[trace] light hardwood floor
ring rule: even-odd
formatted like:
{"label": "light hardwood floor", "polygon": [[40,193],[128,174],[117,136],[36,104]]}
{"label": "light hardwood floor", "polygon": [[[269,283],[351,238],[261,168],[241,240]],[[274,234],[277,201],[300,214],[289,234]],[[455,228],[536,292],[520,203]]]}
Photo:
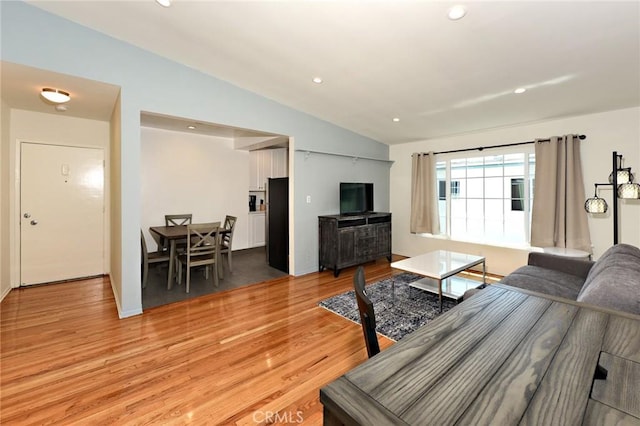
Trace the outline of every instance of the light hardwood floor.
{"label": "light hardwood floor", "polygon": [[[331,271],[298,277],[286,277],[246,287],[148,310],[142,315],[119,320],[108,278],[103,278],[13,290],[1,304],[0,424],[48,424],[260,424],[270,419],[294,424],[301,420],[310,425],[322,423],[322,407],[319,401],[319,388],[366,360],[366,351],[360,326],[318,307],[318,301],[352,288],[353,268],[344,270],[336,280]],[[391,269],[385,259],[366,265],[367,282],[391,276]],[[390,340],[379,338],[383,349],[392,344]]]}
{"label": "light hardwood floor", "polygon": [[[119,320],[108,278],[103,278],[13,290],[1,304],[0,335],[0,424],[7,425],[53,424],[58,425],[226,424],[253,425],[267,422],[312,425],[322,424],[322,406],[319,401],[319,388],[366,360],[366,351],[360,326],[317,306],[318,301],[352,288],[353,268],[348,268],[335,279],[331,270],[298,277],[285,277],[245,287],[147,310],[143,315]],[[365,265],[367,283],[391,276],[392,270],[385,258]],[[382,350],[394,343],[380,336]]]}

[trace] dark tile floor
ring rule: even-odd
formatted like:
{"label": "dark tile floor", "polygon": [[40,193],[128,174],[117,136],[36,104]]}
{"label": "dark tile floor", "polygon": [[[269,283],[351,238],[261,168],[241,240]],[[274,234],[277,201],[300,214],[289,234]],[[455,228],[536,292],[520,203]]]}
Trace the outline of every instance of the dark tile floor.
{"label": "dark tile floor", "polygon": [[233,251],[233,273],[230,273],[225,260],[223,260],[224,272],[224,279],[219,281],[219,287],[214,287],[211,278],[205,280],[203,271],[199,268],[193,268],[191,276],[190,292],[186,294],[183,276],[183,285],[174,284],[171,290],[166,289],[167,265],[150,265],[148,281],[146,286],[142,291],[142,300],[143,310],[146,309],[212,293],[231,289],[288,275],[286,273],[269,266],[266,260],[266,253],[264,247]]}

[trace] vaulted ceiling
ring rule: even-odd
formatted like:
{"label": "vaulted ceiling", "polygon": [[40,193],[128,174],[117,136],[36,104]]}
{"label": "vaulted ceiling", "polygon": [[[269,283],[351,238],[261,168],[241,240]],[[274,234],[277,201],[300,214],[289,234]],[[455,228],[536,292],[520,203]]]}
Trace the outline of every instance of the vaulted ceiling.
{"label": "vaulted ceiling", "polygon": [[[518,1],[504,2],[466,1],[467,16],[454,22],[446,17],[452,2],[387,0],[369,1],[197,1],[177,0],[167,9],[152,1],[32,1],[28,3],[315,116],[388,144],[401,143],[524,123],[640,105],[640,3],[636,1],[610,2],[577,1],[561,2]],[[323,83],[313,83],[313,77],[322,77]],[[514,94],[516,88],[528,89],[524,93]]]}

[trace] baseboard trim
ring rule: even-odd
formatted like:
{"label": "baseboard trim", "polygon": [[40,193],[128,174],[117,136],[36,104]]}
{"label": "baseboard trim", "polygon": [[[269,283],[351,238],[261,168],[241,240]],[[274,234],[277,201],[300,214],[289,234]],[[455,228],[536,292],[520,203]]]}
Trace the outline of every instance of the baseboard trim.
{"label": "baseboard trim", "polygon": [[126,311],[123,311],[120,304],[120,298],[118,297],[118,293],[115,288],[113,284],[113,279],[112,281],[109,276],[109,281],[111,286],[114,297],[114,299],[119,318],[122,319],[127,318],[133,316],[140,315],[143,313],[142,306],[139,308]]}
{"label": "baseboard trim", "polygon": [[6,289],[0,295],[0,302],[2,302],[7,295],[11,292],[12,288],[10,287],[9,287]]}

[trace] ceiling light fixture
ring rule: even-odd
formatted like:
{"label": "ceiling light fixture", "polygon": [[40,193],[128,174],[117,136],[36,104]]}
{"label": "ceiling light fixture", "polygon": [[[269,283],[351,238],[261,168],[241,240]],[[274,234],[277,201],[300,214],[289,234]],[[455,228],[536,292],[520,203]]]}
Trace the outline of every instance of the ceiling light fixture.
{"label": "ceiling light fixture", "polygon": [[190,125],[189,124],[188,129],[192,130],[196,129],[196,126],[192,125]]}
{"label": "ceiling light fixture", "polygon": [[312,80],[313,82],[317,84],[321,84],[323,82],[322,78],[318,77],[314,77]]}
{"label": "ceiling light fixture", "polygon": [[160,5],[164,7],[170,7],[171,5],[171,0],[156,0],[156,2]]}
{"label": "ceiling light fixture", "polygon": [[400,118],[396,117],[391,120],[394,122],[399,122],[400,120]]}
{"label": "ceiling light fixture", "polygon": [[71,99],[69,93],[58,89],[48,88],[43,88],[41,92],[41,96],[47,100],[51,102],[59,104],[67,102]]}
{"label": "ceiling light fixture", "polygon": [[526,92],[527,89],[522,87],[515,89],[514,92],[516,94],[520,94]]}
{"label": "ceiling light fixture", "polygon": [[456,5],[451,7],[448,11],[448,18],[451,20],[458,20],[462,18],[466,15],[466,11],[467,12],[465,7],[461,5]]}

